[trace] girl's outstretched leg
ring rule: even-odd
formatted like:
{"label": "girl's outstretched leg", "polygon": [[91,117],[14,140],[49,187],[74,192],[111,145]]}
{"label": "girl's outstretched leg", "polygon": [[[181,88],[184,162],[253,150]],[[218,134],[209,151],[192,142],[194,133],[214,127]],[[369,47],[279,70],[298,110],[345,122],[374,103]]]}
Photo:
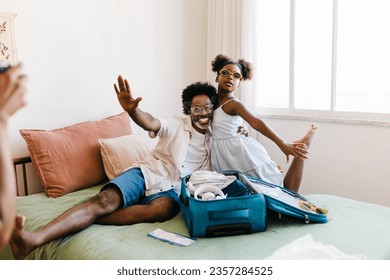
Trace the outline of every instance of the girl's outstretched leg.
{"label": "girl's outstretched leg", "polygon": [[[298,192],[300,187],[303,175],[304,165],[304,160],[296,158],[294,158],[288,170],[284,179],[284,186],[287,188],[296,192]],[[314,135],[318,128],[318,126],[314,124],[311,124],[311,127],[305,135],[300,139],[296,141],[293,142],[297,143],[301,143],[305,144],[306,148],[308,149],[314,136]]]}
{"label": "girl's outstretched leg", "polygon": [[300,139],[296,141],[293,142],[296,143],[302,143],[306,144],[307,148],[309,148],[312,140],[316,131],[317,131],[318,127],[316,124],[311,124],[311,127],[304,136]]}

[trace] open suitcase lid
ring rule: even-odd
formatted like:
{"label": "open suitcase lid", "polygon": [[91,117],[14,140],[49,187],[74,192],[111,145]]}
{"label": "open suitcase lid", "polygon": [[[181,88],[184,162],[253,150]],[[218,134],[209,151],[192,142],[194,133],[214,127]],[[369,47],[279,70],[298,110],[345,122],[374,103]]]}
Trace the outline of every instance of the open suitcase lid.
{"label": "open suitcase lid", "polygon": [[262,193],[265,197],[268,208],[278,213],[283,214],[302,219],[307,223],[313,222],[324,223],[328,222],[327,213],[327,209],[324,207],[318,207],[311,203],[307,198],[300,194],[290,190],[253,177],[247,177],[255,193]]}

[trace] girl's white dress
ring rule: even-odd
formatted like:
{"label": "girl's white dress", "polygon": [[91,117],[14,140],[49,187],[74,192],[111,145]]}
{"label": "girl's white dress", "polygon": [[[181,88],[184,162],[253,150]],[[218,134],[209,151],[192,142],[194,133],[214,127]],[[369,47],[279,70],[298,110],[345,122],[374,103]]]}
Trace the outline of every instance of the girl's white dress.
{"label": "girl's white dress", "polygon": [[238,170],[242,172],[246,175],[261,179],[268,182],[278,185],[283,185],[283,178],[275,162],[271,160],[270,156],[262,145],[257,141],[251,137],[242,135],[237,132],[237,128],[243,124],[243,119],[237,115],[233,116],[229,115],[222,110],[222,107],[232,100],[229,100],[221,106],[214,110],[212,125],[212,137],[211,160],[212,168],[217,171],[224,170]]}

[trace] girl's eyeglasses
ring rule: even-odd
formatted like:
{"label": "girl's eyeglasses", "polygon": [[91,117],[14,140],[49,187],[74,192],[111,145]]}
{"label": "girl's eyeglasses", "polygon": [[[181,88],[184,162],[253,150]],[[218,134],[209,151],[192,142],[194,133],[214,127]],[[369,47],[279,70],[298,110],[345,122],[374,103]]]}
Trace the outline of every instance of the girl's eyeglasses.
{"label": "girl's eyeglasses", "polygon": [[202,113],[202,111],[203,111],[208,114],[209,112],[210,114],[213,110],[213,106],[212,104],[208,104],[202,107],[200,106],[197,106],[191,107],[191,111],[194,115],[198,115]]}
{"label": "girl's eyeglasses", "polygon": [[240,79],[242,79],[242,75],[238,72],[230,72],[228,69],[224,69],[220,71],[219,74],[225,77],[230,77],[228,76],[233,75],[234,78],[242,80]]}

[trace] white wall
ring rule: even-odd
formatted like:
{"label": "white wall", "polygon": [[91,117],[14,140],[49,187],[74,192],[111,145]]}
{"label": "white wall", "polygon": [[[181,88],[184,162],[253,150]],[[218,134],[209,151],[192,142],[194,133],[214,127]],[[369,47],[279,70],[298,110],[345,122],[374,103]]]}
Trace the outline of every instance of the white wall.
{"label": "white wall", "polygon": [[[390,207],[390,126],[374,126],[351,124],[316,122],[319,128],[311,143],[309,158],[305,164],[304,176],[300,192],[305,193],[316,193],[336,195],[383,205]],[[274,119],[263,119],[287,141],[294,141],[303,136],[310,126],[310,122],[298,120]],[[272,158],[287,171],[288,167],[285,157],[275,144],[262,136],[258,138],[269,152]]]}
{"label": "white wall", "polygon": [[75,0],[62,1],[40,0],[0,0],[0,11],[17,13],[15,22],[19,59],[24,63],[25,71],[29,77],[28,90],[28,106],[17,113],[10,123],[10,132],[13,156],[24,156],[27,152],[25,145],[18,132],[20,128],[51,129],[81,121],[98,119],[122,111],[116,100],[113,85],[119,73],[128,78],[135,96],[143,96],[142,108],[158,115],[169,115],[173,113],[181,113],[180,91],[189,83],[205,79],[206,58],[206,25],[207,19],[206,0],[192,0],[188,1],[174,0],[117,0],[113,1]]}
{"label": "white wall", "polygon": [[116,81],[117,75],[121,74],[129,80],[134,95],[143,97],[141,107],[157,116],[181,114],[181,92],[184,87],[193,82],[206,79],[207,0],[113,0],[109,1],[89,0],[72,0],[62,1],[40,0],[0,0],[0,12],[11,12],[17,14],[15,22],[19,60],[24,63],[24,69],[29,78],[28,87],[27,105],[12,118],[9,129],[13,157],[28,156],[28,150],[18,131],[22,128],[53,129],[83,121],[100,119],[122,111],[117,101],[113,86]]}

